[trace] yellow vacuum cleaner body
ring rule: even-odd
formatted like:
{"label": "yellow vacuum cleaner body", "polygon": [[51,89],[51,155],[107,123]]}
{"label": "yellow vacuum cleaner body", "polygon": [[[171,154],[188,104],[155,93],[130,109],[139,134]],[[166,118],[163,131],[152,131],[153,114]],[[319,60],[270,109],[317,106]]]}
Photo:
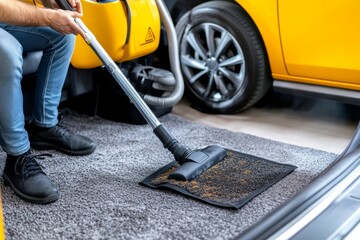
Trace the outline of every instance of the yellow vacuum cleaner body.
{"label": "yellow vacuum cleaner body", "polygon": [[[124,1],[115,0],[111,2],[96,2],[88,0],[82,0],[82,3],[84,15],[82,20],[104,48],[113,60],[117,62],[123,62],[145,56],[155,51],[159,45],[160,32],[161,24],[160,17],[155,0],[122,0]],[[88,69],[101,66],[103,65],[92,49],[81,38],[81,36],[77,36],[74,52],[71,62],[73,67],[83,69]]]}
{"label": "yellow vacuum cleaner body", "polygon": [[[93,0],[81,0],[84,14],[82,20],[89,30],[90,30],[112,59],[117,62],[122,62],[142,57],[154,52],[158,48],[159,44],[161,25],[160,15],[157,7],[156,0],[102,0],[97,1]],[[75,47],[71,63],[73,67],[80,69],[89,69],[101,66],[103,65],[92,49],[81,38],[81,36],[77,36]],[[41,0],[22,0],[22,1],[39,6],[43,6]]]}

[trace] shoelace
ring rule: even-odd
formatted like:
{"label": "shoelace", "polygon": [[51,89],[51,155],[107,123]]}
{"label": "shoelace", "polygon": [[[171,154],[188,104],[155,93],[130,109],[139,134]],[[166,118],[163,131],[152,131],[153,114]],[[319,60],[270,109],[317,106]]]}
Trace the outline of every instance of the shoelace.
{"label": "shoelace", "polygon": [[53,155],[46,153],[44,154],[32,155],[28,155],[20,157],[20,158],[16,164],[16,172],[21,175],[23,179],[26,179],[31,176],[38,173],[43,173],[42,168],[43,170],[43,166],[36,161],[36,159],[44,159],[44,157],[50,157]]}
{"label": "shoelace", "polygon": [[69,136],[73,134],[73,132],[63,125],[62,124],[62,123],[64,116],[69,115],[71,114],[71,110],[67,109],[62,109],[58,114],[58,123],[55,128],[54,131],[57,133],[59,133],[59,135],[65,137]]}
{"label": "shoelace", "polygon": [[56,133],[56,135],[61,136],[66,139],[67,137],[72,135],[73,133],[73,132],[64,126],[60,124],[58,124],[54,129],[54,133]]}

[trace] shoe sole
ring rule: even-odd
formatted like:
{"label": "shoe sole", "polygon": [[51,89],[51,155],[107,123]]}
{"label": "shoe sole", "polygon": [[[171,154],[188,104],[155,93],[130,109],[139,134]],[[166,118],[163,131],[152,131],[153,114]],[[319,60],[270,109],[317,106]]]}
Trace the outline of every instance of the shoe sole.
{"label": "shoe sole", "polygon": [[48,196],[50,197],[44,198],[37,198],[29,196],[25,194],[24,194],[20,191],[14,186],[6,175],[5,173],[3,176],[4,185],[7,186],[11,187],[16,195],[20,198],[28,202],[39,204],[46,204],[54,202],[59,199],[59,194]]}
{"label": "shoe sole", "polygon": [[91,147],[93,148],[86,149],[79,151],[73,151],[56,146],[48,143],[38,142],[30,142],[32,148],[38,150],[57,150],[66,154],[74,156],[83,156],[92,154],[95,151],[96,147],[97,146]]}

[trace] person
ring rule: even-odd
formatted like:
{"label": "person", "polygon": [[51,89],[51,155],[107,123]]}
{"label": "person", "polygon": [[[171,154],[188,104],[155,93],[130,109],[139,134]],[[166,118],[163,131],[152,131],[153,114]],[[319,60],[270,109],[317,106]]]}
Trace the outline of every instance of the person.
{"label": "person", "polygon": [[[59,198],[59,192],[55,183],[45,174],[37,160],[44,156],[32,154],[31,149],[55,149],[71,155],[85,155],[93,153],[97,145],[87,137],[74,133],[60,124],[58,120],[58,110],[62,89],[70,62],[75,42],[75,35],[79,34],[84,37],[84,33],[73,20],[82,17],[82,8],[80,0],[72,0],[68,1],[75,11],[67,11],[60,9],[53,0],[41,0],[45,6],[50,4],[53,8],[37,6],[16,0],[0,0],[0,57],[1,61],[0,68],[0,145],[7,155],[3,175],[4,184],[11,187],[17,196],[29,202],[42,204],[54,202]],[[40,62],[37,73],[31,124],[25,127],[25,118],[23,108],[23,98],[21,86],[22,75],[23,53],[42,50],[43,54]]]}

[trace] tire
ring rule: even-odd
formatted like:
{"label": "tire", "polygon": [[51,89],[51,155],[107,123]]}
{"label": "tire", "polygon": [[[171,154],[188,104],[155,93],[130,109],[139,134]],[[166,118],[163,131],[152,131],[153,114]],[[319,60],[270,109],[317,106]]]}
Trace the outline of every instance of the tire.
{"label": "tire", "polygon": [[262,40],[255,26],[244,10],[234,3],[222,1],[210,1],[197,6],[182,16],[176,26],[176,31],[179,39],[179,52],[182,72],[187,92],[194,107],[204,112],[213,113],[229,114],[242,111],[254,105],[268,90],[271,85],[267,58]]}

